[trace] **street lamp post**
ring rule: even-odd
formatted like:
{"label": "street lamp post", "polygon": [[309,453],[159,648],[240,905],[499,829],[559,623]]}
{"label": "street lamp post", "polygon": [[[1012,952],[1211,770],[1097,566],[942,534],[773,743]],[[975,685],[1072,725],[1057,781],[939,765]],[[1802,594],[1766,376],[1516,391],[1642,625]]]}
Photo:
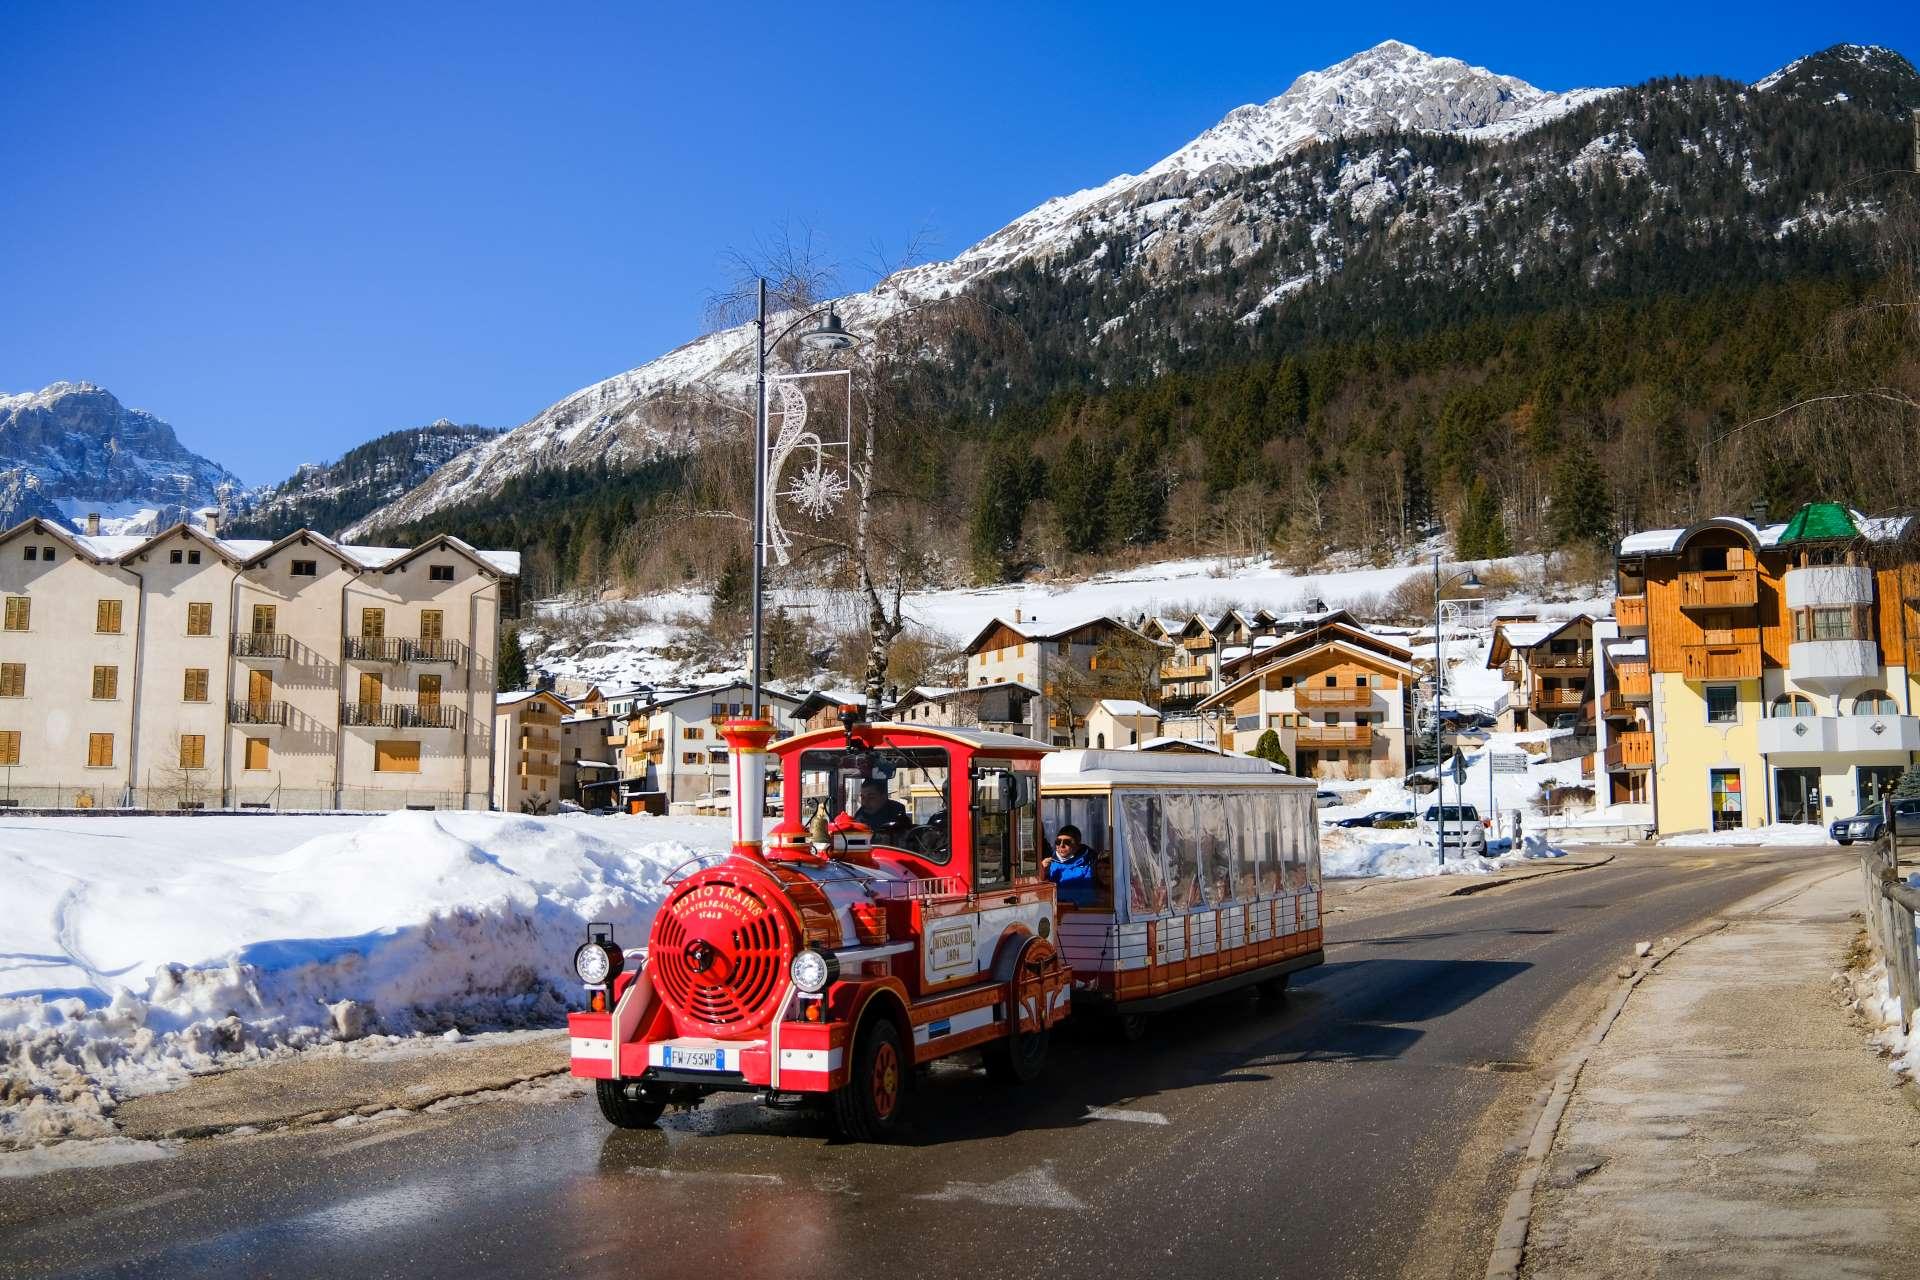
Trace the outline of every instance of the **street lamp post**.
{"label": "street lamp post", "polygon": [[[799,316],[769,342],[767,335],[767,281],[763,276],[757,280],[755,437],[753,540],[753,558],[751,574],[751,718],[760,719],[763,675],[763,564],[765,556],[768,474],[766,371],[768,357],[797,327],[822,314],[826,317],[819,327],[802,335],[801,343],[811,350],[834,351],[853,347],[859,339],[844,328],[832,302]],[[735,806],[738,810],[740,797],[736,791]]]}
{"label": "street lamp post", "polygon": [[1447,824],[1444,801],[1444,783],[1441,769],[1442,733],[1442,715],[1445,673],[1441,613],[1441,596],[1445,587],[1456,583],[1472,590],[1478,590],[1482,584],[1471,567],[1462,574],[1454,574],[1443,582],[1441,574],[1441,556],[1437,552],[1434,557],[1434,616],[1435,638],[1433,728],[1433,764],[1436,787],[1436,811],[1438,816],[1437,851],[1439,864],[1444,868]]}

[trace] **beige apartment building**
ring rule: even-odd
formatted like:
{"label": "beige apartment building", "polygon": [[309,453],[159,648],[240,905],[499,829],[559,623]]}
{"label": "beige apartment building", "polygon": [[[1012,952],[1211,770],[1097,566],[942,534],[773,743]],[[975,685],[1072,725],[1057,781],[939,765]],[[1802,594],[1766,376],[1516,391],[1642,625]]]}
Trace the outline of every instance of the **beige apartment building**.
{"label": "beige apartment building", "polygon": [[1158,683],[1165,645],[1112,618],[1101,616],[1052,625],[1024,618],[1017,610],[1013,621],[995,617],[973,639],[966,649],[966,682],[969,687],[1016,683],[1039,693],[1028,702],[1028,719],[1034,739],[1060,747],[1087,747],[1087,717],[1094,702],[1103,697],[1131,695],[1146,691],[1139,686]]}
{"label": "beige apartment building", "polygon": [[498,696],[495,712],[493,788],[494,807],[503,811],[543,814],[553,811],[562,796],[559,785],[560,735],[562,721],[572,711],[563,699],[548,691],[516,691]]}
{"label": "beige apartment building", "polygon": [[411,550],[346,546],[308,530],[274,541],[222,539],[184,524],[148,538],[76,534],[37,518],[0,533],[0,591],[6,614],[0,634],[0,803],[20,807],[281,808],[486,807],[491,797],[494,656],[502,604],[511,602],[518,570],[517,553],[480,551],[444,535]]}

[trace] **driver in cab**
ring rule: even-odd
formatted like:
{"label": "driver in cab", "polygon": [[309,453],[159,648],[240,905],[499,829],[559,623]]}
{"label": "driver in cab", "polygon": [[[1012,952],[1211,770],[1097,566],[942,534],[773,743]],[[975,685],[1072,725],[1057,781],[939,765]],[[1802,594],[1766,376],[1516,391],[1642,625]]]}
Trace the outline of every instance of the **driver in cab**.
{"label": "driver in cab", "polygon": [[858,807],[851,816],[853,820],[867,827],[878,837],[899,831],[911,825],[906,810],[901,803],[888,797],[885,784],[876,779],[865,779],[860,786],[860,801]]}

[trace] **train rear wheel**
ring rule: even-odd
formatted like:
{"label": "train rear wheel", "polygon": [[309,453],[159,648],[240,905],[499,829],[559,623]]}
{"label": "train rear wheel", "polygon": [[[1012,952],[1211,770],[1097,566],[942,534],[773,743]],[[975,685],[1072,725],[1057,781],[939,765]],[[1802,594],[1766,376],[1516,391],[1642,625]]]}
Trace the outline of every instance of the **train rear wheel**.
{"label": "train rear wheel", "polygon": [[620,1081],[598,1080],[596,1084],[596,1098],[603,1117],[614,1126],[629,1129],[649,1128],[655,1125],[665,1108],[664,1102],[628,1097]]}
{"label": "train rear wheel", "polygon": [[876,1016],[858,1038],[849,1082],[831,1095],[834,1120],[841,1134],[849,1140],[861,1142],[886,1140],[899,1132],[912,1072],[898,1030],[890,1019]]}
{"label": "train rear wheel", "polygon": [[1149,1030],[1149,1016],[1142,1013],[1121,1013],[1115,1016],[1114,1025],[1119,1038],[1126,1043],[1137,1043],[1145,1038]]}

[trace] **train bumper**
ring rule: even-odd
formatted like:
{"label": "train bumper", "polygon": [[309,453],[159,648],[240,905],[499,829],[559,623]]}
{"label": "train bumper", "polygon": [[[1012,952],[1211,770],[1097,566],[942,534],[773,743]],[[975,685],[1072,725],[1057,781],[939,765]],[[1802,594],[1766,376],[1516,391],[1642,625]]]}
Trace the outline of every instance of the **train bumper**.
{"label": "train bumper", "polygon": [[766,1088],[795,1093],[826,1093],[846,1082],[846,1024],[782,1023],[771,1038],[735,1041],[690,1037],[613,1044],[610,1014],[576,1013],[569,1015],[570,1073],[588,1079],[634,1079],[712,1088]]}

